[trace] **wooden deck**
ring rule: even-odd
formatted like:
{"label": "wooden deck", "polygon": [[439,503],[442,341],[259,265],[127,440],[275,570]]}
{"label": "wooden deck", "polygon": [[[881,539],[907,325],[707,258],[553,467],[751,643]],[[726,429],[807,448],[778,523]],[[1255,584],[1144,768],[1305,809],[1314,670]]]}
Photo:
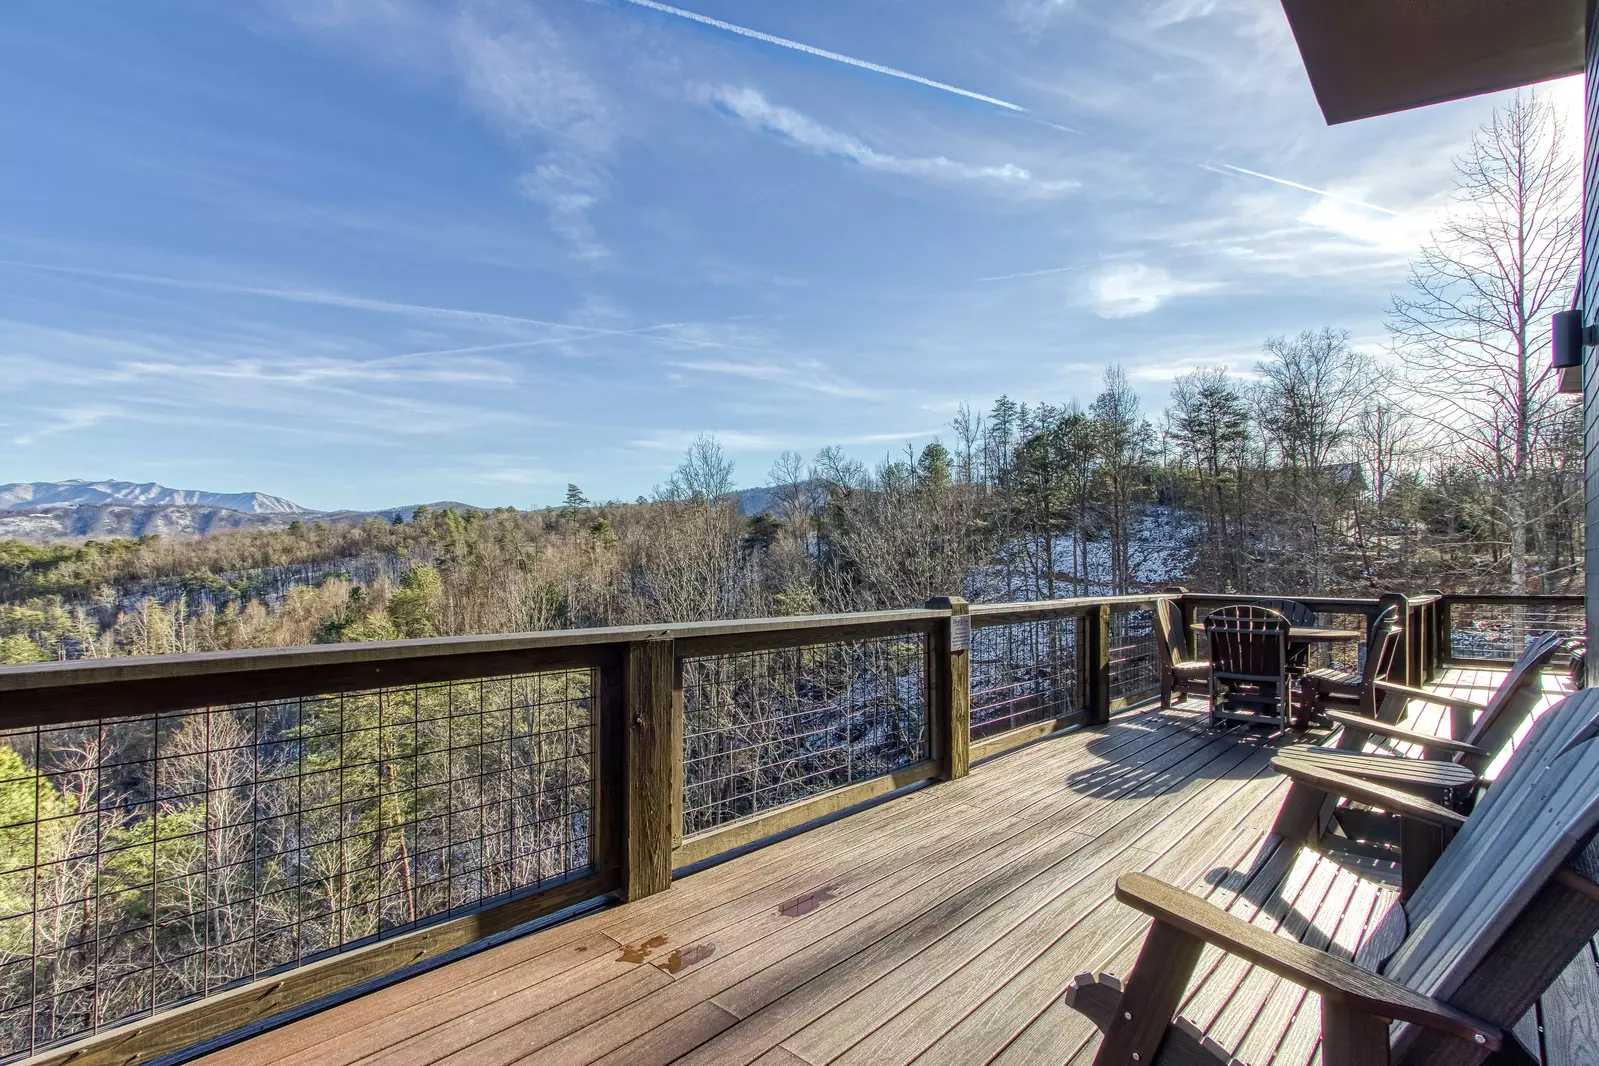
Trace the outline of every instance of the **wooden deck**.
{"label": "wooden deck", "polygon": [[[205,1057],[206,1066],[346,1066],[352,1064],[507,1066],[512,1063],[721,1064],[1061,1064],[1091,1059],[1098,1033],[1059,998],[1076,973],[1095,970],[1127,973],[1146,926],[1144,917],[1110,899],[1114,879],[1128,870],[1147,870],[1270,928],[1313,929],[1308,938],[1348,951],[1395,894],[1391,870],[1351,867],[1279,842],[1268,833],[1286,784],[1268,766],[1276,747],[1239,731],[1215,732],[1193,711],[1125,714],[1104,728],[1067,734],[988,761],[963,779],[927,788],[676,881],[670,891],[531,934],[255,1037]],[[1202,982],[1185,1012],[1224,1048],[1256,1066],[1318,1062],[1316,998],[1235,961],[1206,957]],[[1546,1000],[1544,1033],[1532,1015],[1518,1033],[1551,1066],[1589,1060],[1599,1036],[1561,1019],[1589,1017],[1599,1000],[1599,969],[1591,952],[1578,959]],[[1439,685],[1482,698],[1499,672],[1455,670]],[[1436,714],[1417,714],[1418,728],[1435,726]],[[1590,1010],[1560,1010],[1560,997]]]}

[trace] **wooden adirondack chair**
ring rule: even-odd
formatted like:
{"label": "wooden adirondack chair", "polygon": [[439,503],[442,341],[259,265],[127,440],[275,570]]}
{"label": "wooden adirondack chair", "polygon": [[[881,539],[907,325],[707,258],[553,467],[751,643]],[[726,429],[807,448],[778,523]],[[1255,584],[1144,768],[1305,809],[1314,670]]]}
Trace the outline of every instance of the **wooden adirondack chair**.
{"label": "wooden adirondack chair", "polygon": [[[1369,925],[1352,962],[1272,933],[1145,874],[1126,874],[1117,882],[1116,897],[1156,919],[1125,985],[1107,976],[1080,975],[1066,1000],[1105,1031],[1096,1066],[1229,1064],[1231,1053],[1177,1016],[1206,943],[1320,996],[1321,1061],[1326,1066],[1368,1066],[1393,1062],[1405,1066],[1474,1066],[1512,1040],[1505,1031],[1520,1019],[1599,929],[1599,718],[1599,691],[1573,695],[1540,719],[1470,818],[1398,792],[1383,798],[1415,817],[1456,825],[1458,833],[1412,897]],[[1355,789],[1390,791],[1349,777]]]}
{"label": "wooden adirondack chair", "polygon": [[[1336,824],[1346,838],[1384,847],[1402,846],[1394,819],[1380,813],[1337,806],[1335,797],[1317,784],[1319,776],[1330,771],[1413,793],[1459,810],[1470,810],[1489,766],[1514,737],[1542,698],[1542,669],[1563,645],[1563,638],[1552,634],[1534,638],[1485,706],[1378,681],[1376,687],[1402,697],[1448,704],[1452,713],[1451,737],[1419,733],[1359,715],[1333,710],[1328,715],[1344,729],[1336,748],[1311,747],[1282,754],[1273,763],[1294,782],[1279,814],[1274,830],[1288,839],[1319,839]],[[1363,750],[1371,736],[1418,745],[1423,751],[1420,759]],[[1468,718],[1474,708],[1481,711],[1474,723]]]}
{"label": "wooden adirondack chair", "polygon": [[1190,658],[1188,654],[1188,641],[1184,632],[1181,612],[1173,602],[1168,600],[1157,600],[1155,607],[1156,622],[1155,630],[1161,653],[1161,708],[1169,708],[1174,702],[1181,702],[1189,695],[1208,697],[1210,689],[1210,662]]}
{"label": "wooden adirondack chair", "polygon": [[1391,666],[1403,632],[1397,607],[1389,606],[1380,613],[1370,631],[1365,662],[1361,671],[1357,672],[1322,669],[1311,671],[1301,679],[1300,709],[1296,721],[1302,727],[1307,727],[1312,718],[1336,710],[1354,713],[1368,719],[1377,719],[1380,693],[1376,683],[1385,678]]}
{"label": "wooden adirondack chair", "polygon": [[1271,725],[1280,730],[1287,727],[1291,706],[1287,637],[1290,625],[1281,613],[1252,605],[1231,605],[1212,611],[1203,621],[1210,651],[1210,674],[1211,722],[1234,721]]}
{"label": "wooden adirondack chair", "polygon": [[[1316,613],[1305,604],[1295,600],[1283,598],[1265,598],[1252,601],[1254,605],[1279,612],[1288,620],[1290,626],[1315,626],[1319,622]],[[1311,648],[1309,644],[1290,644],[1288,650],[1288,667],[1291,674],[1301,675],[1309,669]]]}

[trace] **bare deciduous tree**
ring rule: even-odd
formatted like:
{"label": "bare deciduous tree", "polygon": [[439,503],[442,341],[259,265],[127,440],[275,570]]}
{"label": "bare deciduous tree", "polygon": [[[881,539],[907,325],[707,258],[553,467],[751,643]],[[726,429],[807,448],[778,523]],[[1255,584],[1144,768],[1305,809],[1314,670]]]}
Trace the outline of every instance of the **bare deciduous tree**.
{"label": "bare deciduous tree", "polygon": [[1413,387],[1428,399],[1429,418],[1496,484],[1498,511],[1509,543],[1512,587],[1528,588],[1528,485],[1540,439],[1548,432],[1557,400],[1546,355],[1549,316],[1568,302],[1580,263],[1579,177],[1569,134],[1549,100],[1529,93],[1519,95],[1477,132],[1466,155],[1457,161],[1457,198],[1447,218],[1424,247],[1412,269],[1409,296],[1395,297],[1389,318],[1396,345],[1410,366]]}

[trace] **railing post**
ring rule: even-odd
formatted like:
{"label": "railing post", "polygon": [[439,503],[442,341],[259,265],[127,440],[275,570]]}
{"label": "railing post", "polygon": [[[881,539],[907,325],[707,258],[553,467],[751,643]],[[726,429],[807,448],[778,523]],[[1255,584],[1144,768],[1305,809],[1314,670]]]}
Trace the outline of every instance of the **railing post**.
{"label": "railing post", "polygon": [[626,647],[626,722],[627,838],[625,872],[621,887],[629,901],[669,889],[671,882],[671,854],[674,835],[673,816],[681,801],[673,796],[681,776],[682,742],[674,744],[674,708],[678,679],[673,639],[664,637],[630,643]]}
{"label": "railing post", "polygon": [[1422,676],[1422,641],[1423,633],[1420,616],[1422,609],[1419,605],[1410,605],[1407,598],[1406,613],[1406,639],[1405,644],[1407,685],[1420,686],[1424,680]]}
{"label": "railing post", "polygon": [[1440,666],[1447,667],[1453,659],[1453,637],[1452,602],[1447,595],[1439,601],[1438,642],[1438,655]]}
{"label": "railing post", "polygon": [[962,597],[934,597],[927,602],[927,609],[950,611],[948,619],[939,621],[928,641],[928,671],[933,747],[941,778],[947,780],[967,776],[970,765],[970,650],[972,629],[969,602]]}
{"label": "railing post", "polygon": [[1195,615],[1195,608],[1185,589],[1179,598],[1182,638],[1186,643],[1185,651],[1186,657],[1191,659],[1197,656],[1198,636],[1194,629]]}
{"label": "railing post", "polygon": [[1110,701],[1111,608],[1109,604],[1102,604],[1083,613],[1078,620],[1081,655],[1081,670],[1086,716],[1091,724],[1102,724],[1109,721],[1110,714]]}

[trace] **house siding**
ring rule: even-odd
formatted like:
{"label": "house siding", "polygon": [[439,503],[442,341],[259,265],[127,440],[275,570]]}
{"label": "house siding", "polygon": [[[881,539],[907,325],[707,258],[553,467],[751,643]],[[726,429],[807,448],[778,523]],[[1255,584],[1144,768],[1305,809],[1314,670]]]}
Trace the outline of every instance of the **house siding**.
{"label": "house siding", "polygon": [[[1585,113],[1582,296],[1581,303],[1587,323],[1599,322],[1599,31],[1599,0],[1592,0],[1587,11]],[[1599,350],[1589,348],[1584,351],[1583,379],[1585,474],[1585,582],[1587,626],[1589,633],[1599,632],[1599,454],[1599,366]],[[1588,658],[1589,683],[1599,685],[1599,653]]]}

